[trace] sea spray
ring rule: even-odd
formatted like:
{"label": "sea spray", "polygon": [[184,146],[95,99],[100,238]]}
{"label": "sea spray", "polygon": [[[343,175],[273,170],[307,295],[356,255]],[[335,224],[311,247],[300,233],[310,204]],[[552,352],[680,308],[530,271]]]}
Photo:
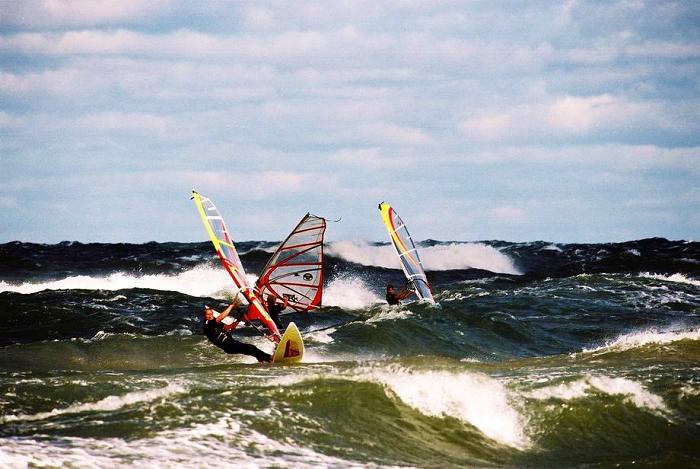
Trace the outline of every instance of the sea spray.
{"label": "sea spray", "polygon": [[324,298],[323,303],[327,306],[335,306],[350,310],[354,310],[368,307],[374,304],[385,301],[372,291],[372,289],[361,278],[354,276],[343,276],[334,278],[326,287],[324,293]]}

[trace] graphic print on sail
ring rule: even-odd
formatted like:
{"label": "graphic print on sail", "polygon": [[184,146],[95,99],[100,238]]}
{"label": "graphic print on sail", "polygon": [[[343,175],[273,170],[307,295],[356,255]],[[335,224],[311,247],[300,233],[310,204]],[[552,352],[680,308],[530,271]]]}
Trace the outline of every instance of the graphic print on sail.
{"label": "graphic print on sail", "polygon": [[250,305],[245,316],[245,320],[260,320],[271,333],[275,341],[279,341],[280,335],[277,327],[262,304],[253,286],[250,284],[223,218],[216,207],[210,199],[193,191],[193,198],[197,207],[203,223],[218,255],[224,267],[230,275],[236,286],[243,295]]}
{"label": "graphic print on sail", "polygon": [[400,260],[402,268],[407,279],[414,285],[417,296],[421,299],[431,303],[435,303],[424,269],[419,257],[417,249],[411,237],[405,224],[393,208],[387,202],[381,202],[378,207],[391,241]]}
{"label": "graphic print on sail", "polygon": [[317,307],[321,304],[323,284],[323,244],[326,222],[324,218],[307,213],[272,256],[263,270],[261,275],[257,282],[258,291],[263,298],[270,293],[279,298],[287,298],[288,306],[299,312],[304,312]]}

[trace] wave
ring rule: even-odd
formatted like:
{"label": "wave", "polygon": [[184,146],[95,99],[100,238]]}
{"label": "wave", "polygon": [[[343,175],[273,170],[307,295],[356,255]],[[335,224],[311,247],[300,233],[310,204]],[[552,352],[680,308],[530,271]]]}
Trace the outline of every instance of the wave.
{"label": "wave", "polygon": [[597,391],[610,395],[624,395],[626,401],[632,403],[637,407],[665,414],[670,412],[664,401],[661,397],[650,392],[641,384],[635,381],[624,378],[614,378],[606,376],[588,376],[572,382],[549,386],[537,389],[525,394],[524,396],[538,400],[557,399],[566,401],[585,397],[593,391]]}
{"label": "wave", "polygon": [[[234,418],[226,416],[209,423],[196,423],[188,427],[161,431],[150,437],[137,439],[64,437],[54,441],[43,438],[39,439],[22,437],[0,440],[0,454],[2,461],[11,467],[44,466],[96,467],[100,468],[129,467],[140,464],[146,467],[167,467],[188,468],[194,465],[205,467],[221,466],[221,461],[235,461],[237,466],[256,467],[260,465],[278,467],[348,467],[357,463],[320,453],[308,447],[296,445],[290,442],[275,441],[264,434],[247,428]],[[255,451],[250,451],[248,442],[255,441]]]}
{"label": "wave", "polygon": [[653,273],[644,272],[646,273],[640,273],[639,277],[650,279],[661,280],[661,281],[679,283],[692,285],[700,287],[700,280],[693,279],[682,274],[678,273],[671,275],[651,274]]}
{"label": "wave", "polygon": [[651,344],[667,344],[682,340],[700,340],[700,328],[681,331],[674,330],[664,331],[660,331],[656,329],[652,329],[636,332],[623,334],[599,347],[582,349],[584,353],[590,353],[609,350],[611,349],[618,350],[627,350]]}
{"label": "wave", "polygon": [[[0,280],[0,292],[10,292],[29,294],[47,290],[118,290],[138,288],[167,291],[174,291],[193,296],[231,299],[237,290],[232,284],[230,277],[223,269],[203,266],[199,266],[181,273],[173,275],[158,274],[154,275],[136,275],[120,272],[104,276],[74,276],[59,280],[43,282],[26,282],[19,285],[14,285]],[[324,290],[324,306],[335,306],[350,310],[362,309],[383,301],[361,278],[344,275],[336,278],[328,284]],[[257,277],[247,273],[250,283],[255,284]],[[127,299],[122,295],[116,295],[113,300]]]}
{"label": "wave", "polygon": [[[235,294],[236,290],[232,285],[231,279],[224,269],[204,266],[199,266],[174,275],[161,274],[143,275],[122,272],[118,272],[102,276],[89,276],[85,275],[73,276],[62,279],[43,282],[27,282],[16,285],[0,280],[0,292],[11,292],[29,294],[45,290],[73,290],[77,289],[98,290],[117,290],[139,288],[168,291],[175,291],[194,296],[205,296],[221,298]],[[254,283],[258,277],[248,274],[249,280]]]}
{"label": "wave", "polygon": [[[525,431],[525,420],[510,403],[511,397],[505,386],[499,381],[484,374],[467,372],[412,370],[396,364],[386,366],[371,365],[340,373],[338,378],[361,382],[368,382],[380,384],[388,393],[390,398],[398,398],[400,401],[426,415],[441,418],[454,418],[473,426],[487,437],[502,444],[524,450],[532,445]],[[270,384],[276,386],[288,386],[311,380],[321,380],[328,379],[327,375],[315,373],[303,375],[289,375],[281,378]]]}
{"label": "wave", "polygon": [[184,387],[176,383],[170,383],[164,387],[141,391],[131,392],[121,396],[109,396],[93,403],[86,403],[73,405],[62,409],[55,409],[49,412],[45,412],[29,415],[8,415],[0,417],[0,422],[29,421],[42,420],[59,415],[77,413],[89,411],[113,411],[121,408],[125,406],[141,402],[151,401],[168,396],[172,394],[181,393],[187,391]]}
{"label": "wave", "polygon": [[[451,243],[447,244],[439,244],[420,248],[420,256],[426,270],[438,271],[472,269],[480,269],[498,273],[513,274],[518,275],[522,273],[515,265],[512,259],[505,254],[494,248],[485,244],[477,243]],[[325,252],[330,255],[351,262],[364,265],[395,269],[401,268],[391,245],[377,245],[360,241],[337,241],[329,244]]]}
{"label": "wave", "polygon": [[455,373],[444,371],[415,371],[399,367],[383,371],[371,370],[369,374],[372,379],[378,381],[389,388],[403,402],[427,415],[456,418],[472,425],[488,437],[503,444],[521,449],[528,447],[531,443],[524,430],[524,419],[509,403],[509,393],[502,383],[486,375],[474,373]]}

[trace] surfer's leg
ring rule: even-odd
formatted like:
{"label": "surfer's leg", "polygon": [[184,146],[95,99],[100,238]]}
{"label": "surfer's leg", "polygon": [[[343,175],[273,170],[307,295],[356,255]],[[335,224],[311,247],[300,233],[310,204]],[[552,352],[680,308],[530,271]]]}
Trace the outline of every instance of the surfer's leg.
{"label": "surfer's leg", "polygon": [[271,355],[261,350],[255,346],[251,344],[241,342],[234,340],[229,340],[227,344],[225,349],[226,353],[233,354],[242,354],[252,356],[256,358],[260,362],[269,362],[271,358]]}

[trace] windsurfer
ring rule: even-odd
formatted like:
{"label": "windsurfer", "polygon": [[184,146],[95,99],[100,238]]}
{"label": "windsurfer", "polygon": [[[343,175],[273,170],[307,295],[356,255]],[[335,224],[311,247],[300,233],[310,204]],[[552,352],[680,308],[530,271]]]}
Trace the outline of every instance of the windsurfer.
{"label": "windsurfer", "polygon": [[412,294],[414,290],[407,289],[405,288],[398,292],[395,292],[393,284],[388,284],[386,288],[386,300],[389,305],[396,305],[400,304],[400,301],[406,298]]}
{"label": "windsurfer", "polygon": [[233,302],[216,317],[214,317],[214,310],[206,305],[203,311],[203,330],[209,341],[229,354],[241,354],[253,356],[260,362],[267,362],[271,361],[271,355],[259,349],[253,345],[242,342],[234,339],[231,332],[242,318],[243,314],[239,315],[237,321],[229,325],[223,324],[223,319],[230,315],[231,311],[238,305]]}
{"label": "windsurfer", "polygon": [[268,313],[278,327],[280,327],[279,319],[279,315],[283,310],[287,308],[289,301],[287,297],[284,297],[284,302],[281,304],[277,302],[277,297],[273,294],[267,294],[267,307]]}

